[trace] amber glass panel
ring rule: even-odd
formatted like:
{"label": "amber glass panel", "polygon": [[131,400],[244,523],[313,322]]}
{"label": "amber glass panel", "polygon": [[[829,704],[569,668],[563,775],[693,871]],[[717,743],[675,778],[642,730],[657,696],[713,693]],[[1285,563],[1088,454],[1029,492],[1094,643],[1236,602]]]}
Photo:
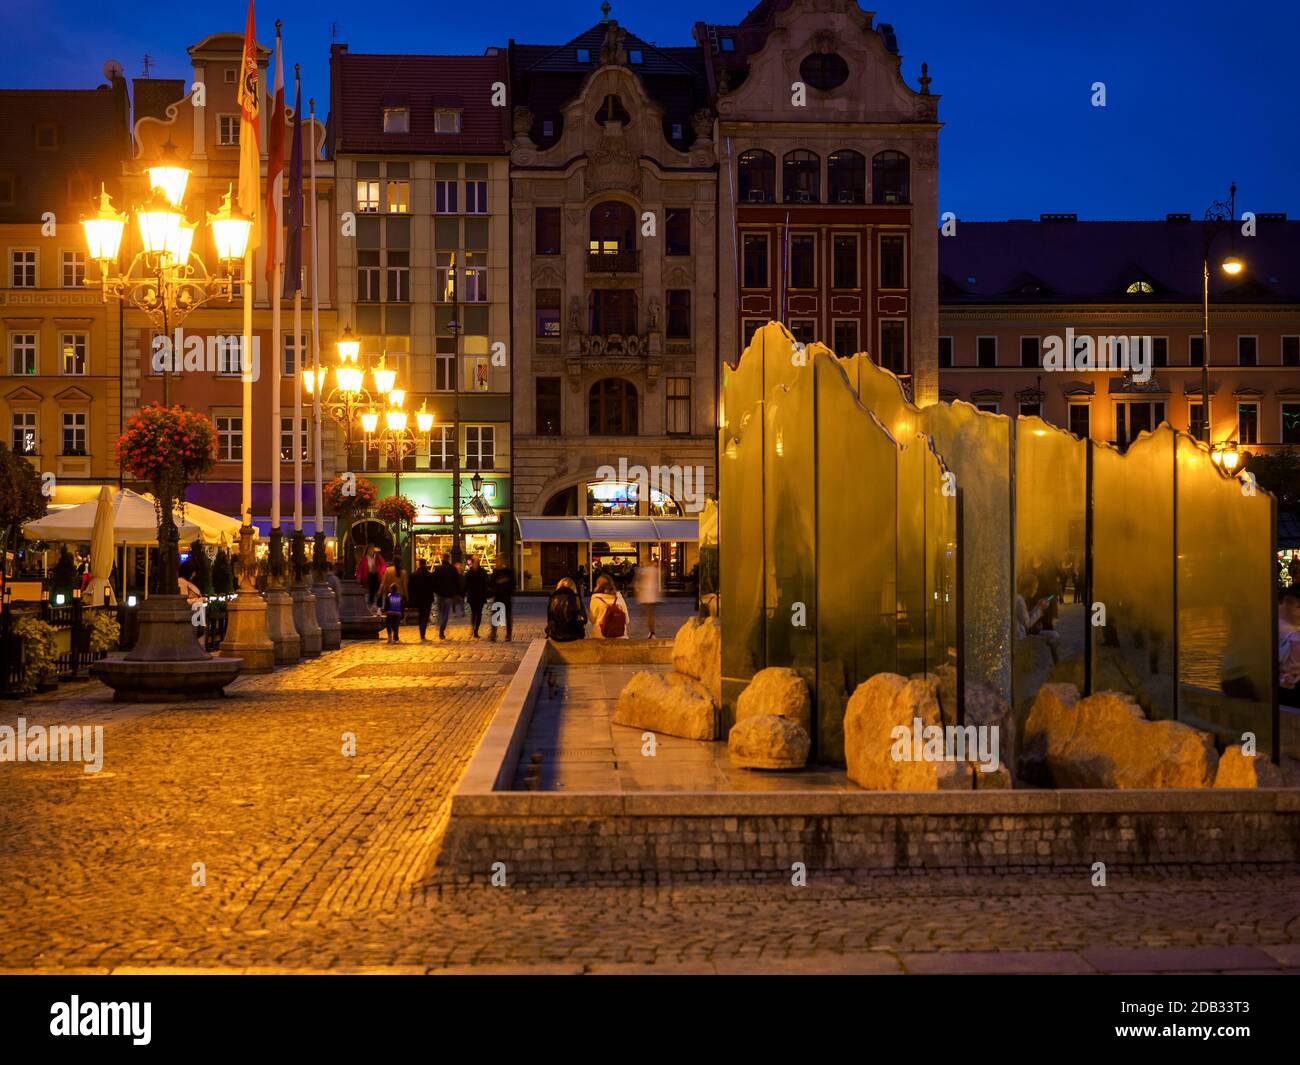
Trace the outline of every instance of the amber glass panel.
{"label": "amber glass panel", "polygon": [[[1018,417],[1016,424],[1015,482],[1016,500],[1016,542],[1015,575],[1027,612],[1037,608],[1037,630],[1013,634],[1013,668],[1014,702],[1021,725],[1037,690],[1048,680],[1069,679],[1082,687],[1088,612],[1083,602],[1083,578],[1086,549],[1086,442],[1035,417]],[[1027,580],[1033,578],[1035,590],[1027,594]]]}
{"label": "amber glass panel", "polygon": [[898,584],[895,599],[897,614],[898,672],[905,675],[924,671],[926,658],[926,489],[927,471],[933,459],[926,437],[913,433],[898,453],[898,486],[896,510]]}
{"label": "amber glass panel", "polygon": [[843,762],[843,718],[848,699],[857,686],[878,672],[896,672],[895,511],[897,446],[872,415],[859,404],[845,372],[834,358],[819,354],[814,363],[817,387],[817,604],[817,758],[824,762]]}
{"label": "amber glass panel", "polygon": [[934,450],[931,438],[923,437],[927,454],[925,474],[925,532],[927,616],[925,670],[933,673],[942,665],[958,665],[957,630],[958,591],[957,584],[957,493],[946,490],[946,466]]}
{"label": "amber glass panel", "polygon": [[911,440],[917,432],[925,431],[925,420],[922,411],[908,401],[898,379],[893,373],[874,364],[867,354],[858,354],[842,361],[851,381],[857,389],[860,402],[877,416],[896,441],[903,443]]}
{"label": "amber glass panel", "polygon": [[1240,743],[1245,732],[1254,733],[1259,752],[1272,755],[1276,657],[1271,624],[1277,605],[1274,594],[1274,522],[1272,497],[1219,472],[1205,449],[1188,436],[1179,433],[1176,494],[1179,720],[1214,733],[1222,744]]}
{"label": "amber glass panel", "polygon": [[1088,634],[1092,642],[1092,691],[1115,690],[1131,693],[1151,719],[1175,717],[1174,604],[1174,432],[1165,424],[1153,432],[1140,435],[1123,455],[1109,445],[1093,441],[1092,503],[1093,523],[1091,563],[1093,575]]}
{"label": "amber glass panel", "polygon": [[959,401],[953,405],[938,403],[922,410],[936,449],[953,473],[963,509],[962,584],[960,595],[964,626],[963,668],[967,683],[979,680],[990,684],[1008,700],[1011,695],[1011,612],[1012,602],[1011,551],[1010,420],[1004,417],[980,412],[970,405]]}
{"label": "amber glass panel", "polygon": [[723,701],[721,721],[725,731],[734,721],[735,700],[754,673],[764,667],[763,592],[763,436],[762,405],[763,369],[762,346],[765,334],[760,332],[736,369],[723,366],[723,426],[720,443],[719,554],[720,611],[723,627],[722,651]]}
{"label": "amber glass panel", "polygon": [[[790,667],[802,675],[816,698],[816,571],[818,556],[815,529],[817,496],[814,370],[806,364],[797,368],[790,383],[767,388],[765,407],[763,489],[765,555],[762,566],[768,664]],[[769,369],[781,363],[782,355],[773,351],[781,346],[792,352],[788,339],[767,337]]]}

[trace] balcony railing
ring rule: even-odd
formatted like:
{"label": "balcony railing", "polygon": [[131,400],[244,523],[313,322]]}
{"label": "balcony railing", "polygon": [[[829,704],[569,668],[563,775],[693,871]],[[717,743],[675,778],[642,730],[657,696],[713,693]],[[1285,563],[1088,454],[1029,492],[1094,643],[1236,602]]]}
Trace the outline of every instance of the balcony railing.
{"label": "balcony railing", "polygon": [[639,252],[635,249],[612,252],[589,252],[587,259],[587,273],[636,273],[639,269]]}
{"label": "balcony railing", "polygon": [[584,335],[579,337],[581,354],[585,356],[625,356],[638,357],[649,353],[649,336],[634,334]]}

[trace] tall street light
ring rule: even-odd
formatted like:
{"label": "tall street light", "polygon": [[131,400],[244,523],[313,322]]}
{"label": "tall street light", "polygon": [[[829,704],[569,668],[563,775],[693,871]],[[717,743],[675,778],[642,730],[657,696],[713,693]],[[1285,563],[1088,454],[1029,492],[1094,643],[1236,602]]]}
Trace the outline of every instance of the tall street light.
{"label": "tall street light", "polygon": [[233,209],[229,190],[218,212],[207,216],[221,272],[213,275],[192,246],[198,224],[187,220],[184,196],[192,172],[180,162],[170,141],[161,151],[159,161],[145,170],[151,187],[148,198],[134,209],[141,248],[124,271],[119,272],[121,244],[128,217],[114,209],[107,191],[102,185],[97,212],[81,220],[89,257],[99,264],[101,294],[105,303],[111,298],[143,311],[172,351],[162,364],[163,406],[169,405],[169,375],[181,355],[172,346],[172,331],[201,305],[222,298],[232,303],[239,286],[234,267],[244,256],[253,222]]}
{"label": "tall street light", "polygon": [[[1213,449],[1208,373],[1210,360],[1209,299],[1210,255],[1214,242],[1224,231],[1225,227],[1220,225],[1206,230],[1203,260],[1203,352],[1201,378],[1202,440]],[[1235,197],[1237,188],[1234,182],[1230,187],[1228,201],[1216,201],[1206,213],[1206,222],[1222,222],[1225,209],[1227,216],[1227,229],[1235,225]],[[1229,276],[1239,276],[1244,270],[1244,262],[1233,251],[1218,264],[1223,273]],[[1234,449],[1230,469],[1235,467],[1237,456]],[[1227,465],[1226,459],[1215,458],[1221,465]]]}

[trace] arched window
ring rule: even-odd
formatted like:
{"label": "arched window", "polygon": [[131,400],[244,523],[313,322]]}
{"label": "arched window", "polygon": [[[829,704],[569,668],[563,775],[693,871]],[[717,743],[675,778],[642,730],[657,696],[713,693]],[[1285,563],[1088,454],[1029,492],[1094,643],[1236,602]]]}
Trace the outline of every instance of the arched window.
{"label": "arched window", "polygon": [[571,486],[556,493],[549,498],[545,504],[543,510],[543,516],[570,516],[578,514],[577,505],[578,496],[576,486]]}
{"label": "arched window", "polygon": [[878,153],[873,157],[872,170],[872,199],[874,204],[903,204],[910,203],[910,163],[908,157],[901,152],[891,150]]}
{"label": "arched window", "polygon": [[783,163],[783,200],[788,203],[820,203],[819,189],[820,185],[820,158],[813,152],[801,149],[792,151],[785,155]]}
{"label": "arched window", "polygon": [[620,378],[606,378],[595,383],[589,391],[589,433],[593,435],[637,435],[637,391],[634,385]]}
{"label": "arched window", "polygon": [[595,116],[596,125],[603,126],[609,122],[616,122],[624,127],[630,123],[630,117],[619,96],[611,94],[605,97]]}
{"label": "arched window", "polygon": [[828,199],[830,203],[861,204],[866,203],[866,164],[865,157],[857,151],[845,149],[832,153],[828,159]]}
{"label": "arched window", "polygon": [[770,153],[760,149],[750,149],[739,156],[739,202],[750,202],[769,203],[775,201],[775,157]]}

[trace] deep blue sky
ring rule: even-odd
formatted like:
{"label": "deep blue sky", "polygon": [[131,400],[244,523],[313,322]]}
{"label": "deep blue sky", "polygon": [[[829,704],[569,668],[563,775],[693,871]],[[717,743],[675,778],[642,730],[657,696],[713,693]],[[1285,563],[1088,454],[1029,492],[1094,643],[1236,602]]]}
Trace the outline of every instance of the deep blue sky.
{"label": "deep blue sky", "polygon": [[[1300,51],[1300,7],[1291,0],[1215,2],[1000,2],[881,0],[876,20],[895,26],[906,78],[914,88],[922,59],[930,64],[933,92],[941,94],[940,207],[968,220],[1035,217],[1042,211],[1075,211],[1083,218],[1159,218],[1172,210],[1200,214],[1236,180],[1239,210],[1300,212]],[[597,0],[560,4],[518,0],[420,5],[345,3],[340,0],[262,0],[257,5],[259,39],[272,44],[276,17],[283,19],[287,61],[303,64],[304,99],[314,93],[320,116],[328,109],[328,52],[333,24],[353,52],[434,52],[476,54],[507,39],[560,44],[600,19]],[[135,78],[148,52],[155,77],[188,77],[185,48],[211,32],[244,28],[245,1],[117,4],[94,0],[5,0],[0,81],[3,87],[88,87],[100,83],[103,60],[116,57]],[[612,16],[644,38],[659,44],[689,44],[693,21],[736,22],[752,6],[744,0],[618,0]],[[1105,81],[1108,107],[1092,108],[1090,85]]]}

